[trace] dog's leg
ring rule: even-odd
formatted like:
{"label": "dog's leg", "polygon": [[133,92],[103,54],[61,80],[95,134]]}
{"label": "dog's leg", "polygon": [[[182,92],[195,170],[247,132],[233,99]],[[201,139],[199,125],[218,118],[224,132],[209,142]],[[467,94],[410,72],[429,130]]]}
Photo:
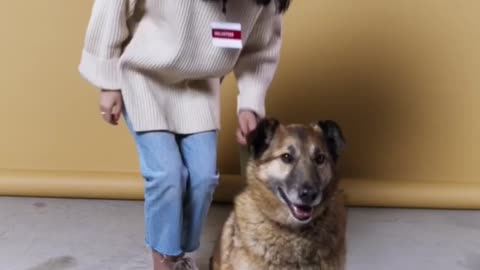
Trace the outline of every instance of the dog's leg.
{"label": "dog's leg", "polygon": [[233,212],[232,212],[222,227],[213,250],[213,254],[210,258],[209,267],[210,270],[230,270],[229,260],[229,256],[232,250],[232,244],[234,232],[234,216]]}

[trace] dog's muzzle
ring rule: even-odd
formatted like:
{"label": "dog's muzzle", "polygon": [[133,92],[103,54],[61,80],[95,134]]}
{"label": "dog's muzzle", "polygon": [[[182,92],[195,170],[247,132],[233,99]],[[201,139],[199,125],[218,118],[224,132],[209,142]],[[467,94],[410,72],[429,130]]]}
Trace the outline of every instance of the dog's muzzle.
{"label": "dog's muzzle", "polygon": [[[292,216],[296,219],[301,222],[307,222],[311,220],[313,216],[314,206],[312,203],[306,203],[302,202],[301,204],[297,203],[293,203],[282,188],[278,188],[278,192],[281,198],[285,203],[289,209]],[[312,202],[313,202],[312,198],[314,197],[313,194],[308,194],[309,198],[307,199]],[[318,198],[318,195],[315,195],[315,198]],[[308,195],[303,195],[306,196]]]}

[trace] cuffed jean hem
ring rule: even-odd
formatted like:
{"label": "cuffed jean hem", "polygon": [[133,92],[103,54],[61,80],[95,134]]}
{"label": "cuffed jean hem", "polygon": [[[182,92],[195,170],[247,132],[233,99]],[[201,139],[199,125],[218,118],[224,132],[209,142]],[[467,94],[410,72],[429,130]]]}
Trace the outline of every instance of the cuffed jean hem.
{"label": "cuffed jean hem", "polygon": [[152,245],[147,241],[149,240],[145,240],[145,245],[150,249],[162,255],[171,257],[175,257],[184,255],[186,252],[180,250],[174,251],[168,250],[164,250],[160,247],[156,247]]}

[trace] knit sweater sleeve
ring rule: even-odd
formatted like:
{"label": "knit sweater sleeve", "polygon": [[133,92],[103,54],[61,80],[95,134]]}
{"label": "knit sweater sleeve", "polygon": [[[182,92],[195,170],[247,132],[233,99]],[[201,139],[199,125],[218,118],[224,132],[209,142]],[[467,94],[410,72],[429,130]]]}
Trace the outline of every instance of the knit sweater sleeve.
{"label": "knit sweater sleeve", "polygon": [[239,92],[237,100],[237,112],[244,110],[250,110],[256,113],[261,118],[266,115],[265,104],[266,94],[274,77],[278,65],[281,47],[282,15],[275,13],[274,9],[268,8],[264,8],[245,45],[234,70],[237,81]]}
{"label": "knit sweater sleeve", "polygon": [[95,0],[91,12],[91,16],[87,27],[85,40],[79,67],[79,71],[82,76],[93,85],[102,89],[119,90],[121,85],[118,67],[118,62],[122,52],[124,43],[130,35],[127,24],[128,18],[133,15],[135,4],[137,0]]}

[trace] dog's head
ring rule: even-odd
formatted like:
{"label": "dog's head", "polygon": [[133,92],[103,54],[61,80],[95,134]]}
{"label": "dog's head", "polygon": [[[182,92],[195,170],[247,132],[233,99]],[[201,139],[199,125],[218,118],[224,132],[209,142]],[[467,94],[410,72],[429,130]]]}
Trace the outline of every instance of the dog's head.
{"label": "dog's head", "polygon": [[335,171],[336,164],[345,142],[340,127],[332,120],[323,121],[310,125],[302,125],[296,124],[284,125],[275,119],[268,118],[260,121],[256,129],[249,134],[248,143],[250,158],[247,168],[247,173],[250,187],[260,192],[264,200],[269,201],[267,215],[277,222],[287,225],[300,225],[310,223],[321,211],[321,205],[333,195],[337,186]]}

